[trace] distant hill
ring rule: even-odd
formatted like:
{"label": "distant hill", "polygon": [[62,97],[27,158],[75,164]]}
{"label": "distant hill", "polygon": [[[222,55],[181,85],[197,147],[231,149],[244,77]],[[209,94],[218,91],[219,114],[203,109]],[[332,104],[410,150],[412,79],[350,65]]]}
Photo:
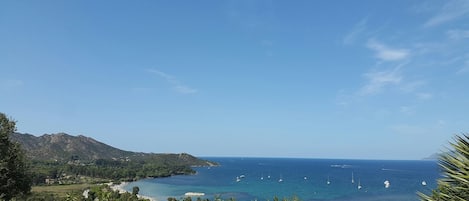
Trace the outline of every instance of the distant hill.
{"label": "distant hill", "polygon": [[429,156],[424,158],[423,160],[438,160],[441,153],[433,153],[433,154]]}
{"label": "distant hill", "polygon": [[68,161],[72,160],[91,161],[99,159],[122,160],[138,160],[155,159],[159,161],[163,164],[181,164],[193,166],[212,166],[217,164],[208,161],[199,159],[191,155],[185,153],[177,154],[163,154],[145,153],[126,151],[113,147],[89,137],[83,136],[84,135],[73,136],[65,133],[51,134],[45,134],[39,137],[29,134],[14,133],[11,137],[12,140],[21,144],[28,157],[34,160],[41,160]]}

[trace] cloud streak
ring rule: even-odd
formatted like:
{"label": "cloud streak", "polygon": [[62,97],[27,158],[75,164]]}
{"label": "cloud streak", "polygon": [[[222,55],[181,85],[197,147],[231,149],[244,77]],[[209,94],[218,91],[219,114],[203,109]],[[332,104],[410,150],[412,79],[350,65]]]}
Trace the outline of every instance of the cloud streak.
{"label": "cloud streak", "polygon": [[362,95],[369,95],[379,93],[384,88],[387,86],[392,85],[397,85],[402,82],[403,76],[398,72],[399,67],[396,68],[390,71],[385,71],[371,72],[364,74],[364,77],[367,78],[368,82],[366,85],[361,88],[359,93]]}
{"label": "cloud streak", "polygon": [[171,75],[158,70],[152,69],[147,69],[147,72],[158,76],[162,78],[171,85],[172,85],[172,89],[179,93],[184,94],[193,94],[198,92],[198,90],[190,87],[184,84],[179,80],[175,77]]}
{"label": "cloud streak", "polygon": [[407,49],[399,49],[391,48],[375,40],[371,39],[367,42],[366,46],[375,52],[375,57],[381,60],[386,61],[397,61],[405,59],[410,55],[410,51]]}
{"label": "cloud streak", "polygon": [[469,30],[450,30],[446,32],[446,33],[448,37],[449,38],[453,40],[459,40],[467,38],[469,38]]}
{"label": "cloud streak", "polygon": [[358,22],[353,28],[343,39],[343,44],[347,45],[350,44],[354,43],[361,34],[366,31],[367,18],[365,18]]}
{"label": "cloud streak", "polygon": [[433,94],[429,93],[425,93],[421,92],[423,93],[418,93],[416,94],[419,99],[422,100],[427,100],[432,98],[433,96]]}
{"label": "cloud streak", "polygon": [[469,57],[464,63],[462,68],[460,68],[457,72],[457,74],[464,74],[469,73]]}
{"label": "cloud streak", "polygon": [[452,0],[443,5],[441,9],[439,10],[437,14],[432,17],[424,23],[424,27],[431,27],[440,25],[450,21],[452,21],[462,17],[467,16],[469,15],[469,1],[465,0]]}

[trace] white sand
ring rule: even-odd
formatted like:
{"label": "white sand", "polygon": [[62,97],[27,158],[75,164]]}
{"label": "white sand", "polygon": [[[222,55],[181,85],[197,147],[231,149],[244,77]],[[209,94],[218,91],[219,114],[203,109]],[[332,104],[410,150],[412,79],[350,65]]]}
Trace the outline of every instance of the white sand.
{"label": "white sand", "polygon": [[[125,186],[129,183],[127,182],[123,182],[118,185],[110,183],[112,184],[109,184],[109,185],[112,190],[117,191],[120,193],[124,193],[127,192],[132,193],[130,192],[125,190],[124,187]],[[141,195],[137,195],[138,198],[149,199],[147,200],[154,201],[158,201],[155,198],[147,196]]]}

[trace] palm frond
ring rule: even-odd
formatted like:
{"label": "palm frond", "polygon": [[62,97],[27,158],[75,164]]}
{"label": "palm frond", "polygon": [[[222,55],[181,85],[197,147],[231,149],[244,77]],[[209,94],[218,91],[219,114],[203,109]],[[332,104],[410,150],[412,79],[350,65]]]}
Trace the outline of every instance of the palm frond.
{"label": "palm frond", "polygon": [[454,142],[451,142],[450,144],[452,151],[442,153],[439,158],[439,165],[442,171],[442,177],[438,182],[438,188],[432,191],[432,195],[426,195],[420,192],[417,193],[422,201],[434,201],[459,200],[464,201],[469,200],[469,136],[466,134],[462,134],[464,135],[454,137]]}

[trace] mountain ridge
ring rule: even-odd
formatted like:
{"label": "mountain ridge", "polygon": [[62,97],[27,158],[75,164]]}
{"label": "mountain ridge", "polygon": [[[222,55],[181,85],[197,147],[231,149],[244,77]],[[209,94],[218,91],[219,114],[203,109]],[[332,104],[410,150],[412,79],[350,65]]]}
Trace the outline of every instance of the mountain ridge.
{"label": "mountain ridge", "polygon": [[28,133],[19,133],[15,132],[10,137],[12,140],[21,144],[27,156],[28,157],[33,160],[52,161],[61,161],[63,162],[76,160],[85,161],[94,161],[99,159],[118,160],[122,161],[133,160],[157,159],[166,164],[176,163],[194,166],[213,166],[217,164],[204,160],[198,158],[186,153],[150,153],[126,151],[106,144],[89,137],[82,135],[74,136],[66,133],[44,134],[40,136],[36,136]]}

